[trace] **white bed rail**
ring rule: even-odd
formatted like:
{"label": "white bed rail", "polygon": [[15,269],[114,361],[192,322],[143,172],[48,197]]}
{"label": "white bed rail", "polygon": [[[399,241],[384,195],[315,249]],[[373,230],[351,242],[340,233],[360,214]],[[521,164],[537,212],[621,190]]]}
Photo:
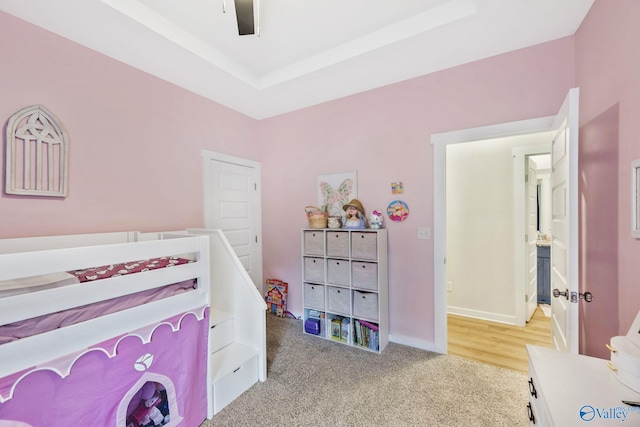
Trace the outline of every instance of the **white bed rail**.
{"label": "white bed rail", "polygon": [[197,289],[100,317],[0,345],[0,378],[42,362],[44,355],[50,360],[83,350],[88,346],[189,311],[198,310],[209,304],[210,261],[210,244],[207,236],[159,241],[116,244],[105,244],[102,239],[97,246],[92,246],[0,255],[0,280],[4,280],[85,268],[97,267],[114,263],[134,261],[158,257],[191,254],[195,262],[181,265],[90,282],[71,286],[44,290],[27,294],[0,298],[0,325],[31,318],[61,310],[85,305],[95,301],[102,300],[189,279],[197,279]]}
{"label": "white bed rail", "polygon": [[0,254],[27,252],[56,249],[73,248],[88,246],[136,242],[139,241],[139,232],[135,231],[130,231],[126,232],[112,232],[85,234],[65,235],[37,237],[0,239]]}

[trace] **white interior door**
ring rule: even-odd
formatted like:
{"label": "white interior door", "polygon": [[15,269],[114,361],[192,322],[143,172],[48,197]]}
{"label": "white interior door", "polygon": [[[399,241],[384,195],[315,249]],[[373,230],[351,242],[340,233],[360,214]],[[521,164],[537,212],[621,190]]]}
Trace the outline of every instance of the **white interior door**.
{"label": "white interior door", "polygon": [[551,162],[551,180],[552,202],[551,232],[552,236],[551,255],[551,286],[553,293],[551,300],[551,312],[552,338],[554,347],[561,351],[578,353],[578,304],[579,299],[578,278],[578,154],[578,112],[579,90],[575,88],[570,90],[554,122],[555,135],[552,141]]}
{"label": "white interior door", "polygon": [[526,296],[527,307],[526,312],[526,322],[530,320],[537,306],[537,259],[538,211],[537,184],[537,166],[534,160],[527,156],[527,170],[526,203],[527,207],[526,214],[527,238],[527,260],[528,268]]}
{"label": "white interior door", "polygon": [[260,176],[260,167],[259,163],[203,150],[203,154],[205,201],[205,228],[221,229],[254,283],[262,295],[261,217]]}

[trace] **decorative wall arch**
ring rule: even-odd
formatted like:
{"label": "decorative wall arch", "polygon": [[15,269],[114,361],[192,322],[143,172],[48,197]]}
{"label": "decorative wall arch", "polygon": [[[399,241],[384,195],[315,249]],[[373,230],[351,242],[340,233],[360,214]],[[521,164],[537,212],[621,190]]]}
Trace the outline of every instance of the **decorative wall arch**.
{"label": "decorative wall arch", "polygon": [[63,127],[54,115],[41,105],[34,105],[22,109],[14,114],[9,120],[6,132],[6,170],[5,193],[10,194],[33,196],[66,197],[68,189],[68,167],[69,143],[67,135]]}

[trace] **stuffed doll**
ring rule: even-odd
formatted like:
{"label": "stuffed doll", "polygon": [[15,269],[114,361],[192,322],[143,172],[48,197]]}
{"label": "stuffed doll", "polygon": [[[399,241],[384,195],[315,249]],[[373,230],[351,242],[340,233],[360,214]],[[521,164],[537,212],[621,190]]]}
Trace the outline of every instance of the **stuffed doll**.
{"label": "stuffed doll", "polygon": [[360,201],[356,199],[353,199],[342,207],[345,212],[345,216],[343,220],[343,228],[358,229],[362,229],[366,228],[365,215],[364,209]]}
{"label": "stuffed doll", "polygon": [[370,227],[370,228],[374,229],[378,229],[382,228],[383,222],[383,217],[381,212],[377,210],[374,210],[370,215],[369,219]]}
{"label": "stuffed doll", "polygon": [[161,404],[161,395],[153,383],[147,381],[142,388],[141,401],[137,409],[133,412],[132,417],[138,422],[137,427],[150,425],[148,424],[152,422],[154,426],[161,426],[169,421],[169,415],[164,416],[157,406]]}

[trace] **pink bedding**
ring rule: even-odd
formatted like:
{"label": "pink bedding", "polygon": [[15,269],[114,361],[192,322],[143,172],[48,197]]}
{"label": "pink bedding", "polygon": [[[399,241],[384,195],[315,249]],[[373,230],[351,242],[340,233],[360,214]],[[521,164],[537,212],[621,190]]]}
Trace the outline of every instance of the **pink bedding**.
{"label": "pink bedding", "polygon": [[[196,285],[195,280],[189,280],[140,292],[62,311],[10,324],[0,326],[0,344],[49,331],[129,308],[175,295],[194,289]],[[100,279],[173,266],[193,262],[187,259],[171,257],[164,257],[150,260],[138,261],[131,263],[119,264],[69,272],[78,278],[81,283]]]}

